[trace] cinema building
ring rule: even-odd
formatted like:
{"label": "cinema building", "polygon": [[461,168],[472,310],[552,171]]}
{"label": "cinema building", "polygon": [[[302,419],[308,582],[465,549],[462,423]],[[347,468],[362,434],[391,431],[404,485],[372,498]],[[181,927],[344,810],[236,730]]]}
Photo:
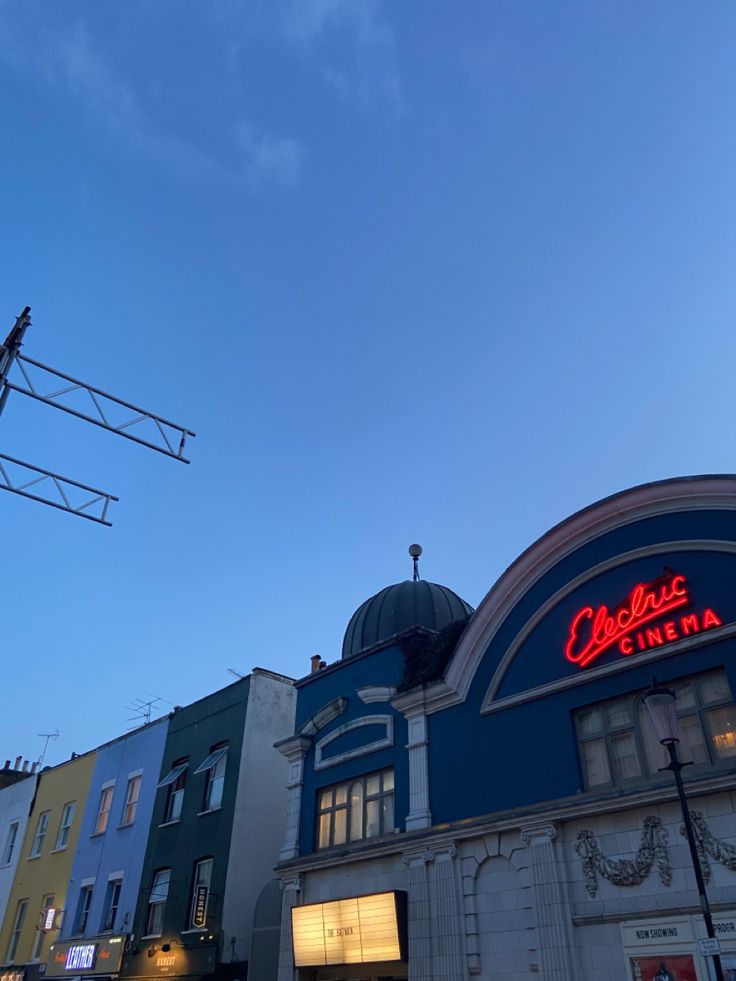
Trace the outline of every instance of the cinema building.
{"label": "cinema building", "polygon": [[640,699],[654,678],[676,692],[683,773],[726,977],[736,973],[736,476],[675,479],[637,487],[590,506],[554,527],[518,558],[492,587],[475,612],[448,588],[416,579],[388,587],[359,607],[349,624],[340,660],[298,681],[295,733],[278,744],[290,767],[287,828],[278,869],[282,887],[282,924],[278,981],[521,979],[556,981],[710,981],[714,966],[698,944],[705,931],[673,777]]}

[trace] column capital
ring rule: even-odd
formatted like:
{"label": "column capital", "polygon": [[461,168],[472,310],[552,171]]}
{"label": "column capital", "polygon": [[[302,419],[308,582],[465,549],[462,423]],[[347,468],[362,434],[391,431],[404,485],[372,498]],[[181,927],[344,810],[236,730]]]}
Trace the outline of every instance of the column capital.
{"label": "column capital", "polygon": [[295,762],[304,760],[310,748],[312,741],[309,737],[298,734],[278,741],[273,746],[290,762]]}
{"label": "column capital", "polygon": [[280,887],[283,892],[288,892],[290,891],[297,892],[301,891],[302,885],[302,875],[299,873],[291,873],[280,878]]}
{"label": "column capital", "polygon": [[557,830],[555,825],[551,823],[534,825],[521,829],[520,834],[521,841],[525,845],[535,845],[553,841],[557,835]]}

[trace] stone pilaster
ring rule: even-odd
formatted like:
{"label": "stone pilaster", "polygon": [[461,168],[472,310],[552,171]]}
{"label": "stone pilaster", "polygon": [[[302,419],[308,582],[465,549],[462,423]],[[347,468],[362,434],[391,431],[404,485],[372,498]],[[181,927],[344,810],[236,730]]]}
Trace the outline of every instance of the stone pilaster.
{"label": "stone pilaster", "polygon": [[299,893],[301,889],[301,876],[297,874],[281,879],[282,897],[282,910],[278,974],[277,981],[295,981],[296,975],[294,964],[291,910],[297,903]]}
{"label": "stone pilaster", "polygon": [[429,827],[432,821],[429,803],[429,786],[427,717],[424,711],[413,710],[406,713],[409,737],[407,745],[409,770],[409,812],[406,819],[406,831]]}
{"label": "stone pilaster", "polygon": [[287,785],[287,811],[285,835],[284,842],[279,854],[280,861],[284,861],[299,856],[299,830],[303,781],[304,761],[311,744],[311,740],[304,736],[298,735],[281,741],[275,745],[289,763],[289,773]]}
{"label": "stone pilaster", "polygon": [[404,855],[402,860],[408,867],[408,940],[409,981],[433,981],[432,962],[432,928],[431,907],[427,864],[432,858],[432,853],[427,850],[417,850]]}
{"label": "stone pilaster", "polygon": [[521,842],[527,846],[532,874],[538,927],[540,956],[544,981],[572,981],[580,976],[573,942],[570,911],[567,902],[563,871],[565,867],[558,861],[555,844],[556,830],[552,824],[521,829]]}
{"label": "stone pilaster", "polygon": [[431,889],[434,902],[433,954],[432,963],[434,981],[461,981],[464,977],[463,948],[462,940],[463,928],[460,916],[459,884],[455,861],[457,850],[454,844],[450,844],[445,847],[431,849],[433,855]]}

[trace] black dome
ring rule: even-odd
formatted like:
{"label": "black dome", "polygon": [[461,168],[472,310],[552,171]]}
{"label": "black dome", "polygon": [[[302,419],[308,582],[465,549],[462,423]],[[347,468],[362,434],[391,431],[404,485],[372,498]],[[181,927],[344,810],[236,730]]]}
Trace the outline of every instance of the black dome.
{"label": "black dome", "polygon": [[423,580],[414,581],[408,580],[387,587],[363,603],[354,613],[348,625],[343,642],[342,659],[348,658],[389,638],[412,627],[420,626],[439,631],[453,621],[465,619],[474,612],[473,608],[447,587]]}

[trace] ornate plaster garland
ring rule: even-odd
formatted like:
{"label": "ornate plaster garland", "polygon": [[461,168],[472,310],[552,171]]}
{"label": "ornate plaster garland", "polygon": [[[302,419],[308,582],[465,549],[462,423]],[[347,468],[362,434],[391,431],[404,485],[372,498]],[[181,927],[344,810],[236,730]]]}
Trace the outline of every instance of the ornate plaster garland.
{"label": "ornate plaster garland", "polygon": [[[706,883],[710,881],[712,872],[710,862],[710,858],[732,871],[736,871],[736,847],[722,840],[715,838],[709,829],[702,813],[698,811],[691,811],[690,815],[704,879]],[[686,836],[684,825],[680,825],[679,831],[681,835]]]}
{"label": "ornate plaster garland", "polygon": [[585,830],[578,833],[575,849],[582,862],[587,891],[592,898],[597,894],[599,875],[607,879],[615,885],[629,887],[640,885],[647,877],[655,864],[661,883],[667,886],[671,885],[672,873],[668,850],[668,835],[657,816],[647,816],[644,821],[640,845],[633,859],[611,859],[601,854],[599,843],[593,831]]}

